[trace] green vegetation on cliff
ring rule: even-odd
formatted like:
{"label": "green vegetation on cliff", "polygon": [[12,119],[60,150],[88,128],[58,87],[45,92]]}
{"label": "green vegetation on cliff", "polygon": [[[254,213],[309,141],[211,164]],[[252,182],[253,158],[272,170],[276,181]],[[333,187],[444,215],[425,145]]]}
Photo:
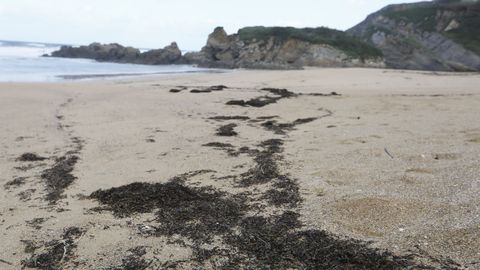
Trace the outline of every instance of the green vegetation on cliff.
{"label": "green vegetation on cliff", "polygon": [[480,4],[476,6],[476,9],[472,9],[468,10],[462,18],[459,18],[460,27],[449,32],[445,33],[446,36],[461,44],[466,48],[480,55]]}
{"label": "green vegetation on cliff", "polygon": [[[470,50],[480,55],[480,2],[472,0],[468,1],[462,0],[445,0],[429,3],[422,3],[417,5],[413,5],[408,8],[396,8],[388,7],[382,11],[382,15],[390,18],[410,24],[423,31],[438,32],[458,43]],[[458,27],[444,32],[447,25],[454,20],[458,23]]]}
{"label": "green vegetation on cliff", "polygon": [[238,33],[240,39],[244,41],[261,40],[268,40],[271,36],[278,40],[285,41],[289,39],[294,39],[307,42],[314,44],[324,44],[329,45],[343,51],[348,55],[355,58],[365,59],[372,58],[382,57],[383,55],[381,51],[373,46],[355,37],[349,36],[344,32],[323,27],[315,28],[302,28],[302,29],[290,27],[265,27],[260,26],[256,27],[248,27],[240,29]]}

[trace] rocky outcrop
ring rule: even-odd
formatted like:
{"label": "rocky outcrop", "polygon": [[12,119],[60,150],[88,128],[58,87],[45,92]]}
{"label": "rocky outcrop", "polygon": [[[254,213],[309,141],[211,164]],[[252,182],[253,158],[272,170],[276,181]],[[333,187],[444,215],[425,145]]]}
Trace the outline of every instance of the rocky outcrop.
{"label": "rocky outcrop", "polygon": [[179,48],[177,44],[174,42],[168,46],[162,49],[157,49],[148,51],[141,54],[140,55],[137,62],[138,63],[150,65],[174,64],[179,63],[182,59],[182,53]]}
{"label": "rocky outcrop", "polygon": [[[188,53],[184,56],[187,63],[196,64],[203,67],[226,68],[284,69],[294,69],[306,66],[333,67],[349,67],[356,66],[383,67],[382,55],[377,50],[358,40],[347,38],[343,32],[328,29],[309,29],[252,27],[241,29],[238,34],[228,35],[222,27],[218,27],[209,36],[205,47],[199,52]],[[369,49],[371,53],[357,54],[346,51],[338,47],[328,44],[328,40],[324,42],[319,38],[322,34],[327,35],[337,35],[341,41],[352,43]]]}
{"label": "rocky outcrop", "polygon": [[373,44],[383,51],[387,67],[405,69],[449,71],[480,71],[480,4],[478,0],[439,0],[431,2],[424,2],[409,4],[391,5],[369,16],[361,23],[346,32]]}
{"label": "rocky outcrop", "polygon": [[182,54],[176,43],[174,43],[162,49],[151,50],[143,53],[138,49],[131,47],[127,47],[117,44],[107,44],[93,43],[87,46],[74,47],[70,46],[62,46],[60,50],[56,51],[51,54],[52,57],[75,58],[82,58],[91,59],[102,62],[130,63],[139,64],[155,65],[166,64],[175,64],[182,61]]}

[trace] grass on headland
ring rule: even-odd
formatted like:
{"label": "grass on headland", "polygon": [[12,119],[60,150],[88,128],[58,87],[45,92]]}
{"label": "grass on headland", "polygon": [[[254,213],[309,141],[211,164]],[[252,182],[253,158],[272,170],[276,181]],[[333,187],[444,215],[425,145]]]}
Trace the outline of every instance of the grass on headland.
{"label": "grass on headland", "polygon": [[294,39],[315,44],[326,44],[341,50],[351,57],[363,59],[383,57],[382,51],[367,43],[366,43],[355,37],[350,36],[342,31],[331,29],[325,27],[313,28],[276,27],[268,27],[259,26],[255,27],[248,27],[240,29],[238,33],[240,39],[244,41],[261,40],[266,40],[273,36],[278,40],[285,41],[289,39]]}

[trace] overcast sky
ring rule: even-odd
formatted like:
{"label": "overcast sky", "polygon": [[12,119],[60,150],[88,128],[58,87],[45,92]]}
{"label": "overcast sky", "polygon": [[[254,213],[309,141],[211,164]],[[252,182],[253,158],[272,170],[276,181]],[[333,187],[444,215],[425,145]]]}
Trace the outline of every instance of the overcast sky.
{"label": "overcast sky", "polygon": [[173,41],[177,41],[181,49],[196,50],[203,46],[209,33],[217,26],[224,26],[228,33],[234,33],[241,27],[254,25],[309,27],[325,26],[337,29],[345,30],[360,22],[369,14],[388,4],[417,1],[403,0],[338,0],[330,1],[308,0],[243,0],[239,1],[219,0],[172,0],[168,1],[156,0],[0,0],[0,39],[7,40],[37,41],[72,44],[86,44],[94,41],[105,42],[117,42],[122,44],[145,48],[156,48],[163,47]]}

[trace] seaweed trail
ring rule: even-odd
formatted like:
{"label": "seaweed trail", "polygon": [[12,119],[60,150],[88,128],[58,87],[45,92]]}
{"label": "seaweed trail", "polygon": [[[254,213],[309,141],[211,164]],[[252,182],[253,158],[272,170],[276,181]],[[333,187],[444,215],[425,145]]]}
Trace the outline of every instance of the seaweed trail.
{"label": "seaweed trail", "polygon": [[245,101],[246,100],[232,100],[227,102],[226,105],[248,106],[255,107],[263,107],[272,104],[276,103],[280,100],[284,98],[288,98],[297,96],[298,95],[285,89],[271,88],[262,88],[261,91],[265,91],[273,95],[275,96],[272,96],[266,95],[259,97],[253,98],[249,100]]}
{"label": "seaweed trail", "polygon": [[319,93],[309,93],[305,94],[292,92],[286,89],[278,88],[263,88],[259,91],[268,92],[268,94],[266,95],[250,99],[251,100],[231,100],[226,103],[226,105],[230,105],[248,107],[246,106],[255,107],[263,107],[272,104],[277,103],[280,99],[302,96],[320,96],[324,97],[337,96],[341,96],[339,93],[333,92],[327,94]]}
{"label": "seaweed trail", "polygon": [[231,144],[227,143],[214,142],[209,143],[202,145],[206,147],[223,148],[231,148],[235,147]]}
{"label": "seaweed trail", "polygon": [[251,118],[247,116],[213,116],[215,117],[210,117],[207,119],[220,121],[227,120],[248,120]]}
{"label": "seaweed trail", "polygon": [[284,206],[291,208],[298,206],[303,200],[300,194],[299,187],[297,181],[289,176],[284,174],[281,174],[277,162],[283,159],[282,153],[283,151],[283,141],[279,139],[271,139],[262,142],[257,146],[263,150],[259,151],[248,151],[247,153],[254,157],[255,166],[250,169],[246,172],[240,175],[239,179],[237,180],[239,185],[243,187],[272,183],[272,188],[266,191],[262,198],[272,205],[277,207]]}
{"label": "seaweed trail", "polygon": [[[278,162],[284,159],[282,154],[284,142],[280,139],[271,139],[260,142],[254,150],[244,146],[236,151],[233,145],[222,143],[210,143],[203,146],[225,149],[230,153],[247,153],[253,157],[255,165],[244,173],[236,176],[236,187],[245,190],[252,189],[256,192],[233,193],[221,192],[211,187],[191,187],[185,184],[189,177],[183,177],[180,182],[173,179],[166,183],[136,183],[106,190],[99,190],[91,194],[90,198],[98,201],[103,206],[97,210],[108,210],[118,217],[155,212],[156,217],[152,236],[170,236],[179,235],[189,240],[193,244],[182,243],[192,249],[192,256],[190,260],[163,263],[163,268],[191,269],[193,264],[198,269],[210,268],[219,269],[385,269],[436,269],[434,260],[430,260],[434,266],[425,265],[416,261],[413,255],[397,256],[387,251],[371,248],[368,243],[349,238],[340,238],[325,231],[313,229],[307,231],[299,219],[300,215],[296,210],[303,201],[297,181],[281,173]],[[274,95],[246,101],[231,101],[243,106],[260,107],[297,95],[285,89],[267,88],[262,90]],[[297,125],[307,123],[332,114],[329,112],[323,116],[312,118],[299,119],[285,126],[275,123],[285,133],[291,130]],[[263,205],[276,214],[270,214],[262,208],[253,216],[252,210],[258,211],[258,197],[271,205]],[[231,123],[216,130],[230,134],[237,125]],[[449,263],[442,265],[443,269],[457,269],[456,265]],[[267,191],[261,192],[260,185],[267,187]]]}
{"label": "seaweed trail", "polygon": [[396,256],[386,251],[371,248],[365,243],[351,239],[341,239],[324,231],[316,230],[298,230],[302,225],[298,219],[300,214],[286,210],[283,214],[267,218],[258,216],[247,217],[241,221],[239,233],[228,236],[226,240],[237,252],[230,255],[227,262],[222,268],[229,269],[233,267],[241,269],[371,269],[435,269],[435,268],[414,263],[409,257]]}
{"label": "seaweed trail", "polygon": [[279,123],[278,121],[274,120],[270,120],[265,122],[261,124],[261,126],[268,130],[273,131],[275,134],[284,135],[289,131],[295,130],[296,126],[312,122],[323,118],[332,116],[333,112],[327,109],[322,108],[318,109],[325,112],[325,114],[316,117],[302,118],[297,119],[294,121],[290,123]]}
{"label": "seaweed trail", "polygon": [[268,130],[275,132],[275,134],[284,134],[288,131],[294,130],[297,125],[308,123],[312,122],[318,119],[317,117],[313,117],[309,118],[304,118],[298,119],[290,123],[279,123],[275,120],[266,121],[260,125],[262,126]]}
{"label": "seaweed trail", "polygon": [[224,85],[213,85],[215,86],[210,86],[209,89],[213,91],[221,91],[225,89],[228,89],[228,87]]}
{"label": "seaweed trail", "polygon": [[[250,203],[252,198],[242,194],[236,195],[218,191],[211,187],[191,187],[172,180],[166,183],[136,183],[106,190],[99,190],[91,194],[90,198],[99,201],[103,206],[102,210],[111,210],[116,217],[123,217],[141,213],[156,212],[154,231],[151,235],[168,236],[181,235],[194,243],[188,245],[192,250],[193,256],[190,261],[170,262],[164,263],[178,269],[184,269],[196,264],[201,268],[206,265],[215,265],[215,269],[438,269],[433,266],[424,265],[416,262],[412,256],[397,256],[389,252],[370,247],[367,243],[348,238],[340,238],[321,230],[303,230],[303,225],[299,220],[299,214],[293,211],[285,211],[281,214],[266,216],[256,215],[252,216]],[[274,181],[275,190],[285,189],[294,193],[294,198],[289,195],[274,196],[279,202],[272,200],[275,206],[301,199],[296,182],[279,173],[273,156],[282,154],[283,141],[276,139],[271,139],[258,144],[263,150],[258,153],[256,171],[250,171],[249,176]],[[145,267],[147,263],[137,256],[123,262]],[[457,269],[455,265],[445,264],[443,269]],[[270,165],[263,164],[264,159],[270,160]],[[253,181],[248,185],[256,185],[262,182]],[[268,199],[269,191],[264,194]]]}
{"label": "seaweed trail", "polygon": [[282,175],[277,178],[273,184],[273,188],[266,191],[262,198],[271,204],[277,207],[284,206],[291,208],[297,207],[303,200],[300,194],[300,190],[298,185],[297,180],[291,178],[285,175]]}
{"label": "seaweed trail", "polygon": [[209,89],[193,89],[189,91],[191,92],[189,93],[209,93],[213,91]]}
{"label": "seaweed trail", "polygon": [[246,172],[240,175],[241,177],[239,181],[240,185],[245,187],[253,185],[262,184],[269,182],[274,179],[278,178],[280,175],[278,167],[276,160],[282,158],[278,155],[282,150],[283,141],[279,139],[273,139],[262,142],[258,146],[264,150],[255,153],[254,160],[256,164],[255,166]]}
{"label": "seaweed trail", "polygon": [[219,127],[217,130],[216,135],[219,136],[228,136],[226,137],[235,136],[239,134],[233,130],[235,129],[233,128],[237,127],[237,124],[235,124],[231,123],[231,124],[224,125]]}
{"label": "seaweed trail", "polygon": [[[72,173],[79,159],[78,155],[83,148],[84,141],[80,137],[74,136],[74,132],[71,130],[65,130],[70,138],[71,144],[70,146],[71,150],[67,151],[63,156],[56,159],[54,165],[50,168],[43,171],[40,177],[44,180],[47,192],[46,199],[51,204],[55,204],[63,197],[63,193],[77,178]],[[73,98],[69,98],[67,101],[60,105],[60,107],[57,112],[58,125],[65,127],[72,127],[69,125],[65,125],[64,122],[65,121],[64,117],[60,115],[60,110],[64,108],[68,105],[73,102]]]}
{"label": "seaweed trail", "polygon": [[195,242],[209,242],[213,236],[225,233],[237,223],[244,213],[248,209],[242,196],[235,196],[220,192],[210,187],[193,188],[171,181],[164,184],[160,183],[136,183],[106,190],[98,190],[91,194],[90,198],[95,199],[107,207],[100,209],[113,211],[114,216],[124,217],[139,213],[145,213],[156,212],[158,224],[155,234],[171,236],[176,234],[181,235]]}
{"label": "seaweed trail", "polygon": [[[209,93],[215,91],[221,91],[228,88],[227,86],[223,85],[213,85],[215,86],[203,87],[198,87],[190,90],[190,93]],[[168,91],[171,93],[178,93],[189,89],[189,87],[185,86],[178,86],[175,88],[173,88]]]}
{"label": "seaweed trail", "polygon": [[258,153],[258,150],[254,149],[250,149],[249,147],[240,147],[237,151],[235,148],[232,144],[226,143],[216,142],[213,142],[202,145],[202,146],[207,147],[211,147],[217,149],[224,150],[229,156],[236,157],[240,155],[241,154],[248,154],[253,155],[254,153]]}
{"label": "seaweed trail", "polygon": [[331,92],[327,94],[323,93],[311,93],[303,94],[301,95],[314,96],[328,97],[333,96],[342,96],[342,95],[336,92]]}
{"label": "seaweed trail", "polygon": [[52,168],[46,170],[41,174],[41,178],[45,181],[47,194],[46,198],[51,204],[55,204],[60,198],[61,200],[64,190],[66,189],[73,183],[76,178],[72,173],[74,167],[78,160],[78,156],[72,155],[67,155],[57,159],[56,162]]}
{"label": "seaweed trail", "polygon": [[[72,227],[65,229],[61,239],[51,241],[45,244],[43,248],[44,252],[37,254],[33,253],[30,258],[22,262],[23,266],[36,269],[49,270],[57,270],[64,269],[63,264],[69,261],[73,256],[73,252],[77,245],[76,240],[80,238],[84,234],[83,230],[77,227]],[[34,248],[35,251],[38,248]]]}

